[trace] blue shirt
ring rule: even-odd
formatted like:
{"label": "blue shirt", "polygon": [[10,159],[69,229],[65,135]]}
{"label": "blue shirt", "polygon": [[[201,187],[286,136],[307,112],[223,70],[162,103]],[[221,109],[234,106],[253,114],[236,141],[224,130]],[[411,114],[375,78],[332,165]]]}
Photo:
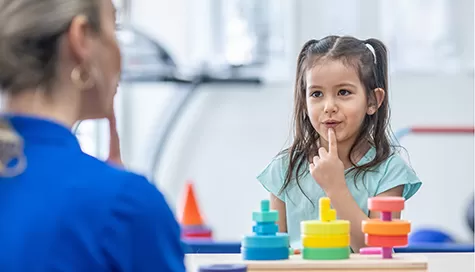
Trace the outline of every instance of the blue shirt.
{"label": "blue shirt", "polygon": [[180,227],[161,193],[143,177],[109,165],[82,152],[77,139],[67,128],[50,121],[21,116],[7,117],[15,129],[24,139],[24,149],[27,160],[26,170],[18,176],[11,178],[0,178],[0,271],[89,271],[185,271],[183,250],[180,239]]}
{"label": "blue shirt", "polygon": [[[308,164],[304,169],[305,175],[299,178],[300,187],[306,193],[304,195],[293,179],[289,185],[282,194],[278,194],[283,185],[285,176],[289,162],[289,157],[286,153],[276,157],[269,163],[257,177],[257,178],[268,191],[283,201],[286,205],[287,231],[289,235],[290,245],[293,248],[301,248],[300,226],[300,222],[307,220],[314,220],[319,219],[319,198],[327,196],[322,189],[309,173]],[[345,175],[346,183],[352,195],[361,209],[365,214],[369,215],[367,204],[368,199],[400,185],[404,185],[403,196],[407,200],[417,192],[421,186],[421,182],[413,171],[397,153],[390,156],[387,160],[378,165],[374,170],[366,173],[362,181],[363,175],[358,176],[355,184],[354,173],[347,169]],[[375,156],[375,149],[371,148],[356,165],[361,165],[370,161]]]}

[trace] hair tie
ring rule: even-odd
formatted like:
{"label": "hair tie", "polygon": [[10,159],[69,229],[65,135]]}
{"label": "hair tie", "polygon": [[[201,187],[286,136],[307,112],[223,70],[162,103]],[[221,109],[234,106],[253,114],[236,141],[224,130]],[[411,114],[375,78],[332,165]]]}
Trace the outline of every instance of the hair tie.
{"label": "hair tie", "polygon": [[375,50],[372,45],[368,44],[370,43],[365,43],[365,45],[371,52],[374,58],[374,64],[378,63],[377,62],[376,59],[376,55]]}

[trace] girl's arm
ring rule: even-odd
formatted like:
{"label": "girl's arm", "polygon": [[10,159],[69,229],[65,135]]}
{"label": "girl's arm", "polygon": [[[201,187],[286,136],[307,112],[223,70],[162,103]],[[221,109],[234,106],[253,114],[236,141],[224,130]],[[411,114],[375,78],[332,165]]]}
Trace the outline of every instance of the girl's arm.
{"label": "girl's arm", "polygon": [[286,233],[287,231],[286,210],[286,206],[285,202],[284,202],[278,198],[273,194],[271,194],[270,199],[270,209],[278,211],[279,218],[277,224],[278,224],[279,232],[281,232]]}
{"label": "girl's arm", "polygon": [[[347,187],[343,189],[337,190],[333,192],[328,192],[327,194],[330,199],[331,204],[336,211],[338,218],[350,221],[350,227],[351,247],[355,253],[359,252],[360,248],[366,247],[364,236],[361,225],[362,225],[362,221],[371,218],[379,218],[379,212],[370,212],[369,217],[362,211],[354,199]],[[403,190],[403,185],[400,185],[378,195],[379,196],[402,196]],[[393,219],[400,219],[400,212],[396,213],[393,213]]]}

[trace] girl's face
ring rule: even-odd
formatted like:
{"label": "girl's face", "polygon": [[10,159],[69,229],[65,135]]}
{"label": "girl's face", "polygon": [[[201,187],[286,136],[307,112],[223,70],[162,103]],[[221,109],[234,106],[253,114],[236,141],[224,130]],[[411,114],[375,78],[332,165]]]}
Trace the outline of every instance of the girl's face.
{"label": "girl's face", "polygon": [[362,124],[366,114],[374,114],[375,108],[368,106],[366,92],[359,78],[356,70],[340,61],[327,59],[318,62],[307,71],[306,76],[306,97],[307,113],[313,127],[324,141],[328,142],[328,129],[333,128],[336,134],[337,142],[352,144],[355,140]]}

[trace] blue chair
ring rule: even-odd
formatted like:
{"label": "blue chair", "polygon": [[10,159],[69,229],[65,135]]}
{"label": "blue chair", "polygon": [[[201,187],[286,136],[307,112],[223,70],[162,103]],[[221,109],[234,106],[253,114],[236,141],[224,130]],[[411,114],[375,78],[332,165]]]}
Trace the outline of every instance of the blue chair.
{"label": "blue chair", "polygon": [[394,248],[395,253],[456,253],[475,252],[474,244],[469,244],[447,243],[414,243],[406,247]]}
{"label": "blue chair", "polygon": [[474,252],[474,244],[465,244],[457,243],[453,237],[449,234],[440,230],[427,228],[423,228],[413,231],[409,236],[409,245],[406,247],[396,248],[394,249],[396,253],[421,253],[444,252]]}
{"label": "blue chair", "polygon": [[440,230],[434,229],[430,229],[426,228],[428,229],[420,229],[416,230],[409,235],[409,244],[428,243],[455,243],[455,240],[447,233]]}

